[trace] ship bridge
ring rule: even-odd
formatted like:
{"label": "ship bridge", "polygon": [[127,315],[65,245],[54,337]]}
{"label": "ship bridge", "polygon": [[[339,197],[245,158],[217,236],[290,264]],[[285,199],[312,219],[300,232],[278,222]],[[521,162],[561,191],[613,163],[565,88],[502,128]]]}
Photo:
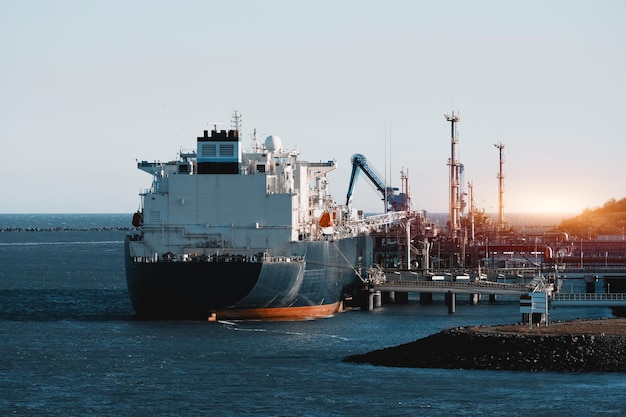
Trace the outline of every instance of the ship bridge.
{"label": "ship bridge", "polygon": [[328,161],[326,162],[306,162],[307,166],[308,178],[312,180],[326,175],[330,172],[336,169],[336,161]]}

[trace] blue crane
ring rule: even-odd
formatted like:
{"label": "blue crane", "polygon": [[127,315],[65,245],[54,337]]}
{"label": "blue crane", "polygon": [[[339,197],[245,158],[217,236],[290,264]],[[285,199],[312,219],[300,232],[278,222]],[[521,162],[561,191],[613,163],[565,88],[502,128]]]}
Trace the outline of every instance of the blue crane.
{"label": "blue crane", "polygon": [[351,158],[352,166],[352,170],[349,187],[347,194],[346,205],[349,205],[353,192],[354,188],[360,172],[364,172],[366,176],[382,196],[383,201],[386,199],[388,206],[393,211],[402,211],[406,201],[404,193],[397,193],[398,189],[387,186],[375,168],[369,164],[366,157],[361,154],[354,154]]}

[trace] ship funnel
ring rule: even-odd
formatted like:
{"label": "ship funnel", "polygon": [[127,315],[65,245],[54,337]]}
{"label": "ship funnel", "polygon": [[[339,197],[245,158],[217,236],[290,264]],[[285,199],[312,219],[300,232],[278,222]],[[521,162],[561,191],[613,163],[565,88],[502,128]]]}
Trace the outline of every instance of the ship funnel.
{"label": "ship funnel", "polygon": [[205,129],[204,135],[197,138],[197,150],[198,174],[238,174],[242,158],[241,151],[239,144],[239,132],[236,130],[227,131],[223,130],[219,131],[213,130],[210,135]]}

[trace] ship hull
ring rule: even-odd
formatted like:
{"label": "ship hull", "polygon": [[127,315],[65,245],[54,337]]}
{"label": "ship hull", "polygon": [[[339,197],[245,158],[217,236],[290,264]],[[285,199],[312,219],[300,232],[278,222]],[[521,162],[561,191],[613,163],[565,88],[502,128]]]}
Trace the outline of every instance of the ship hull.
{"label": "ship hull", "polygon": [[144,319],[198,319],[205,320],[210,317],[221,319],[238,319],[291,320],[331,316],[339,310],[346,291],[366,268],[365,262],[370,258],[371,243],[365,235],[336,241],[302,242],[291,242],[283,249],[283,253],[299,255],[283,258],[275,257],[273,261],[251,262],[134,262],[126,241],[126,277],[131,302],[138,317]]}

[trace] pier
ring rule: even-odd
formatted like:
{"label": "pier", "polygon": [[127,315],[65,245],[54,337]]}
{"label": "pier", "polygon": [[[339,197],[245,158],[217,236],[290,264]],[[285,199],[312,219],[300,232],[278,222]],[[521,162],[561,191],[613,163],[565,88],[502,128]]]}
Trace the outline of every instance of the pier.
{"label": "pier", "polygon": [[528,285],[516,284],[509,284],[486,281],[470,281],[466,282],[456,281],[426,281],[416,280],[412,281],[404,280],[392,280],[370,286],[375,291],[388,292],[392,291],[399,292],[438,293],[471,294],[504,295],[518,295],[527,294],[530,290]]}
{"label": "pier", "polygon": [[444,294],[449,313],[454,313],[456,308],[456,298],[458,294],[465,294],[469,295],[470,304],[476,304],[480,299],[480,295],[488,295],[491,302],[499,295],[504,296],[524,296],[531,292],[549,292],[548,299],[550,307],[626,307],[626,293],[568,293],[554,292],[548,287],[542,287],[540,282],[532,282],[528,284],[504,283],[481,280],[470,280],[457,277],[453,280],[439,281],[416,279],[406,279],[382,280],[364,286],[363,293],[368,297],[362,304],[362,309],[371,310],[381,306],[383,298],[399,304],[408,301],[408,292],[419,293],[421,302],[426,304],[432,302],[432,293]]}
{"label": "pier", "polygon": [[454,313],[456,309],[456,299],[458,294],[467,294],[471,304],[476,304],[480,299],[480,295],[488,295],[490,301],[495,301],[497,296],[519,296],[527,294],[538,287],[539,282],[534,282],[527,284],[504,283],[482,280],[471,280],[468,275],[448,276],[448,281],[441,276],[429,277],[429,279],[411,279],[401,275],[396,279],[388,279],[371,282],[363,288],[361,306],[362,310],[372,310],[382,305],[383,298],[393,303],[406,303],[410,292],[420,294],[420,302],[424,304],[432,303],[432,293],[444,294],[449,313]]}

